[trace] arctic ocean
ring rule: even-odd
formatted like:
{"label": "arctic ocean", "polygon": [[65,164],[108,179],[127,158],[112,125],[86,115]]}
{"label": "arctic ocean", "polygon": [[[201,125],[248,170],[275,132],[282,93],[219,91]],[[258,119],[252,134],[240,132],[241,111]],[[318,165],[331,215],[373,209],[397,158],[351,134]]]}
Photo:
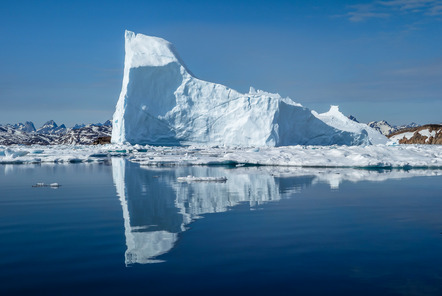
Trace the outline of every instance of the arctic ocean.
{"label": "arctic ocean", "polygon": [[[200,166],[162,167],[142,166],[122,158],[113,158],[99,163],[0,165],[0,208],[2,212],[0,220],[0,275],[2,295],[34,294],[39,295],[159,295],[223,295],[227,294],[274,295],[321,295],[328,294],[351,295],[399,295],[411,290],[430,295],[442,294],[442,260],[440,253],[442,246],[442,196],[441,170],[360,169],[267,167]],[[31,186],[39,183],[49,184],[55,182],[59,184],[57,188]],[[177,180],[188,175],[199,177],[199,182],[189,179]],[[226,177],[218,180],[204,177]]]}

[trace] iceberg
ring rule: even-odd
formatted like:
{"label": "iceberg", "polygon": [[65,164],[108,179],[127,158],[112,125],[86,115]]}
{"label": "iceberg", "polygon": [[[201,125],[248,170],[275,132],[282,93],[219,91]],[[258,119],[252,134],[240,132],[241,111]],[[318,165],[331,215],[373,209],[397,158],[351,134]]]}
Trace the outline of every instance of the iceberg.
{"label": "iceberg", "polygon": [[243,94],[228,87],[196,78],[187,68],[171,43],[163,39],[125,31],[125,61],[122,88],[113,118],[112,142],[118,144],[179,145],[264,146],[312,145],[364,145],[371,144],[369,136],[365,129],[360,129],[348,131],[337,128],[320,119],[310,110],[288,98],[283,98],[278,94],[269,93],[251,88],[249,93]]}

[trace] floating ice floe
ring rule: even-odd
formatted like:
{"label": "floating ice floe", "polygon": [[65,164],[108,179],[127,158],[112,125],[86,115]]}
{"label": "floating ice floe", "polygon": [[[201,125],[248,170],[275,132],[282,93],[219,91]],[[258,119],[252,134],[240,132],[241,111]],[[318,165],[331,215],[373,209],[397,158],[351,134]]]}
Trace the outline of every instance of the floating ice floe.
{"label": "floating ice floe", "polygon": [[227,181],[227,177],[224,176],[220,177],[198,177],[190,175],[189,175],[185,177],[179,177],[176,179],[180,182],[225,182]]}
{"label": "floating ice floe", "polygon": [[32,187],[46,187],[57,188],[61,186],[59,183],[53,183],[47,184],[40,182],[38,184],[37,182],[34,186],[33,184]]}

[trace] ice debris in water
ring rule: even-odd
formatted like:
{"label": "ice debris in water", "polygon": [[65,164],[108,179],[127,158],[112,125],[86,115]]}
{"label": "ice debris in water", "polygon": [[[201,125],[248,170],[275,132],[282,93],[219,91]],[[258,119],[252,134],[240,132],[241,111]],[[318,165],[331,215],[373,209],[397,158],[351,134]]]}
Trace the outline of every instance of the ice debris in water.
{"label": "ice debris in water", "polygon": [[[37,145],[33,146],[19,147],[22,155],[12,159],[1,153],[7,149],[13,149],[0,146],[0,164],[63,163],[71,163],[73,159],[78,162],[89,163],[95,163],[110,162],[113,157],[124,157],[133,162],[138,163],[143,166],[178,166],[201,165],[244,165],[248,166],[252,165],[314,167],[334,167],[409,168],[417,167],[422,168],[442,168],[442,145],[397,145],[393,146],[383,145],[353,146],[300,146],[274,147],[260,147],[259,149],[251,147],[227,147],[193,146],[184,147],[138,146],[136,150],[132,145],[116,145],[112,144],[103,147],[91,146],[69,146],[63,145],[45,146],[43,152],[36,157],[28,152],[42,147]],[[104,154],[108,157],[90,157],[94,155]]]}
{"label": "ice debris in water", "polygon": [[57,188],[61,186],[59,183],[54,183],[46,184],[42,182],[38,182],[40,183],[37,183],[31,187],[46,187]]}
{"label": "ice debris in water", "polygon": [[179,177],[176,179],[180,182],[225,182],[227,181],[227,177],[224,176],[220,177],[198,177],[190,175],[189,175],[185,177]]}

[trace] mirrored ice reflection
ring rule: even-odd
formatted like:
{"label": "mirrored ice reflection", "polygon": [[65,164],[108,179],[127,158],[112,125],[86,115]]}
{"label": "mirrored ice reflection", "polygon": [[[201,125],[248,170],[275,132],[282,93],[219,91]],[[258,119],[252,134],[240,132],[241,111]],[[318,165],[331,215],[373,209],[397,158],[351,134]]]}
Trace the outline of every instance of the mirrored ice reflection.
{"label": "mirrored ice reflection", "polygon": [[[343,169],[294,168],[274,167],[245,167],[239,168],[217,167],[177,167],[169,168],[141,167],[124,159],[112,159],[113,180],[122,206],[127,250],[125,254],[125,264],[129,265],[137,263],[142,264],[163,262],[156,257],[171,251],[178,239],[178,234],[185,231],[190,223],[204,214],[225,212],[230,208],[242,203],[247,203],[253,208],[264,203],[276,201],[287,198],[309,186],[319,183],[328,183],[331,190],[338,190],[341,183],[345,181],[355,182],[364,181],[384,181],[390,179],[401,179],[407,177],[441,175],[442,170],[414,170],[410,171],[398,170],[385,171],[371,170]],[[177,182],[177,177],[183,177],[190,175],[200,177],[227,177],[227,182]]]}

